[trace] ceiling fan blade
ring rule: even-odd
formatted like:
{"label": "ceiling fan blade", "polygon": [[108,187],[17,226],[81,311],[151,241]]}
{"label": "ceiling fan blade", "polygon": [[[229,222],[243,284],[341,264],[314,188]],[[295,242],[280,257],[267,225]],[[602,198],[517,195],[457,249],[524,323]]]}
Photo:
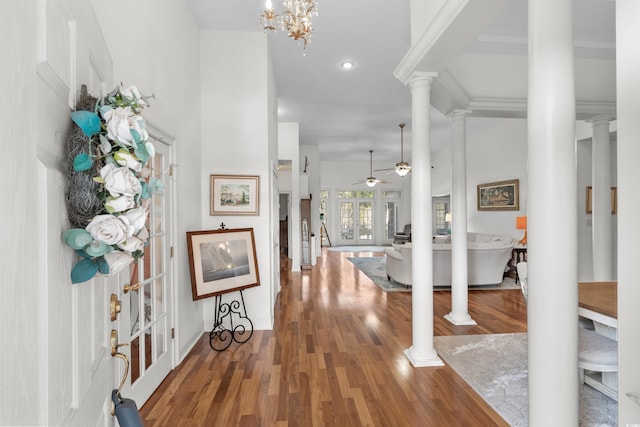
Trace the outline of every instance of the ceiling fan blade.
{"label": "ceiling fan blade", "polygon": [[384,169],[378,169],[373,171],[392,171],[396,169],[394,168],[386,168]]}

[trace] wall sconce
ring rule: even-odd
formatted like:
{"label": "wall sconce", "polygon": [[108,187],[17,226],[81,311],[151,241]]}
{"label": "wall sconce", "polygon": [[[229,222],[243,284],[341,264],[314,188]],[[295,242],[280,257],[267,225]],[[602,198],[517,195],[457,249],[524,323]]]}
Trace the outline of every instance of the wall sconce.
{"label": "wall sconce", "polygon": [[521,244],[526,245],[527,243],[527,216],[518,216],[520,217],[516,217],[516,229],[520,230],[524,230],[524,234],[523,238],[519,241]]}

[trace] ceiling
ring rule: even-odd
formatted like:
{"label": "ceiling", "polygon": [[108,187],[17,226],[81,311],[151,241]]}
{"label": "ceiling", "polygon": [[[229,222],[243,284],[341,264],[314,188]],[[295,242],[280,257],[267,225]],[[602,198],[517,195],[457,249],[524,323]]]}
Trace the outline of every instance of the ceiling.
{"label": "ceiling", "polygon": [[[346,161],[369,162],[369,150],[374,149],[373,159],[375,163],[388,161],[390,167],[400,160],[400,123],[407,123],[404,132],[404,160],[411,160],[411,92],[394,74],[410,48],[409,0],[382,1],[378,0],[318,0],[318,16],[313,18],[314,36],[306,49],[280,31],[268,35],[278,94],[278,113],[280,122],[299,122],[300,144],[318,145],[321,161]],[[432,92],[431,141],[434,150],[448,144],[451,138],[450,125],[443,113],[456,108],[471,108],[474,116],[493,117],[493,119],[468,119],[467,133],[493,125],[507,117],[526,117],[527,63],[527,0],[474,0],[450,31],[429,52],[440,52],[436,66],[427,53],[421,66],[438,68],[439,75]],[[615,111],[615,2],[610,0],[574,0],[574,30],[576,65],[576,94],[579,119],[602,111]],[[201,29],[262,32],[259,21],[264,5],[264,0],[186,0]],[[354,61],[355,66],[349,71],[342,70],[340,64],[346,60]],[[281,3],[277,0],[273,4],[277,12]]]}

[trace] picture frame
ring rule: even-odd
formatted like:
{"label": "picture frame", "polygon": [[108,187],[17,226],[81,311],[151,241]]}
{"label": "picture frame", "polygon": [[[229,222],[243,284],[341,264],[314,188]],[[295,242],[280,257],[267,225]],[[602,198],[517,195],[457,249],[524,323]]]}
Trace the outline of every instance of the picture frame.
{"label": "picture frame", "polygon": [[187,239],[193,301],[261,285],[257,261],[253,228],[243,228],[241,229],[227,229],[200,231],[187,231]]}
{"label": "picture frame", "polygon": [[480,184],[477,187],[477,207],[478,211],[504,211],[519,210],[519,180],[516,179]]}
{"label": "picture frame", "polygon": [[210,175],[210,215],[259,215],[259,201],[260,177],[251,175]]}
{"label": "picture frame", "polygon": [[[586,209],[585,207],[586,214],[592,214],[592,187],[588,186],[586,189]],[[611,214],[617,214],[617,187],[611,187]]]}

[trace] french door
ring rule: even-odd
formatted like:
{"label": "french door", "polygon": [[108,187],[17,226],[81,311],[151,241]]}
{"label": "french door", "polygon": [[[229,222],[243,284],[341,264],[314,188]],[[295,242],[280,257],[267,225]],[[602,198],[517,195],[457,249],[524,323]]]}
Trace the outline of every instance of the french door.
{"label": "french door", "polygon": [[369,199],[339,199],[338,203],[340,223],[340,236],[339,245],[363,245],[372,244],[374,240],[373,232],[374,228],[374,207],[373,198]]}
{"label": "french door", "polygon": [[153,140],[156,152],[151,161],[152,175],[163,183],[162,193],[153,195],[149,206],[148,227],[150,234],[144,256],[129,266],[128,277],[123,278],[128,284],[122,288],[122,310],[119,322],[119,342],[128,344],[130,365],[129,374],[123,389],[123,395],[134,399],[140,407],[145,402],[174,366],[172,334],[172,319],[171,208],[171,172],[170,147],[157,140]]}

